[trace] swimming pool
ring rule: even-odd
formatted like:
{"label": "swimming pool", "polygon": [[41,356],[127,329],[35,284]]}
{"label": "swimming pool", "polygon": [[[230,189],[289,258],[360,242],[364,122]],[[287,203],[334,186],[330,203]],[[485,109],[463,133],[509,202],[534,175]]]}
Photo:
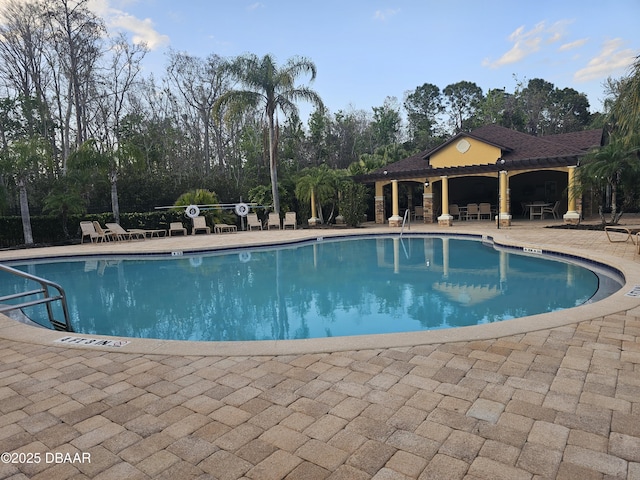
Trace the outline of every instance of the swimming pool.
{"label": "swimming pool", "polygon": [[[541,257],[537,251],[525,256],[514,250],[498,250],[476,239],[414,235],[401,238],[397,236],[370,236],[361,238],[317,239],[279,247],[242,249],[193,254],[176,255],[91,257],[16,263],[12,266],[61,284],[67,292],[74,330],[83,333],[133,337],[212,341],[297,339],[439,329],[482,324],[570,308],[614,292],[622,285],[616,279],[569,261],[559,261]],[[1,277],[2,295],[8,289],[24,289],[25,283]],[[44,317],[35,310],[28,312],[30,317],[44,324]]]}

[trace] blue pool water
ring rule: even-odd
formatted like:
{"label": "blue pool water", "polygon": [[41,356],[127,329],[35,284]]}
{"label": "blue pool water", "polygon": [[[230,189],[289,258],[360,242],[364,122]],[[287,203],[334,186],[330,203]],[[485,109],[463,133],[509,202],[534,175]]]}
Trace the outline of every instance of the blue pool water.
{"label": "blue pool water", "polygon": [[[589,269],[572,263],[496,249],[479,241],[456,238],[425,236],[369,237],[333,240],[318,240],[278,248],[246,249],[216,253],[135,257],[81,258],[13,264],[17,268],[58,283],[65,289],[74,330],[81,333],[150,338],[221,341],[312,338],[426,330],[481,324],[569,308],[588,302],[602,285],[603,278]],[[24,281],[0,272],[0,296],[32,287]],[[24,311],[32,318],[46,326],[44,311],[41,307]],[[621,286],[609,279],[607,289],[615,290]]]}

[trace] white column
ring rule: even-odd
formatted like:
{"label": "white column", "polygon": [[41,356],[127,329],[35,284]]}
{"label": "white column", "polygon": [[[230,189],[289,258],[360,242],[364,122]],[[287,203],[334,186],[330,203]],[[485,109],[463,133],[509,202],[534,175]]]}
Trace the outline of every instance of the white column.
{"label": "white column", "polygon": [[442,214],[438,218],[438,223],[441,225],[446,225],[451,226],[453,223],[453,216],[449,214],[449,205],[448,182],[448,176],[441,176],[442,184],[442,197],[441,201],[442,203]]}
{"label": "white column", "polygon": [[563,215],[564,223],[573,224],[578,224],[580,219],[580,215],[576,208],[576,180],[575,176],[576,170],[576,166],[568,166],[568,211]]}

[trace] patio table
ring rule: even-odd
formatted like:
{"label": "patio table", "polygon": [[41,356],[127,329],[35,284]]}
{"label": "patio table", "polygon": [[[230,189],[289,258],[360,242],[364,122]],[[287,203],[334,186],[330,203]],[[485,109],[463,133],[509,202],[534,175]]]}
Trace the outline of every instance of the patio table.
{"label": "patio table", "polygon": [[541,219],[543,218],[544,212],[543,213],[544,208],[553,205],[550,203],[540,203],[537,202],[533,203],[525,204],[525,207],[528,207],[529,210],[530,220],[533,220],[537,216]]}

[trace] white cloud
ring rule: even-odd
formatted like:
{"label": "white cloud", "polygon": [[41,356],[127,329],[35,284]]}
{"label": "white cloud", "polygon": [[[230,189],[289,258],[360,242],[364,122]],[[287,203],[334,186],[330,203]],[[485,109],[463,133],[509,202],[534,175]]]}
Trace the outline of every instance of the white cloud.
{"label": "white cloud", "polygon": [[[168,45],[170,41],[169,37],[156,31],[152,20],[148,18],[141,20],[126,12],[113,7],[114,0],[91,0],[87,5],[90,10],[96,15],[103,18],[108,28],[128,32],[132,34],[132,41],[137,44],[144,43],[152,50]],[[125,6],[130,3],[135,3],[134,0],[119,0],[120,6]],[[9,0],[0,0],[0,7],[5,6]],[[36,0],[21,0],[24,2]]]}
{"label": "white cloud", "polygon": [[627,48],[622,48],[624,44],[623,40],[619,38],[609,40],[605,41],[601,50],[598,55],[589,61],[586,67],[575,72],[574,79],[577,82],[586,82],[591,80],[602,79],[613,74],[614,72],[623,70],[631,65],[638,54],[631,49]]}
{"label": "white cloud", "polygon": [[376,20],[385,21],[391,17],[394,16],[400,12],[400,10],[396,9],[387,9],[383,10],[376,10],[373,17]]}
{"label": "white cloud", "polygon": [[118,12],[109,16],[107,19],[109,25],[132,33],[132,41],[136,44],[145,43],[149,49],[154,50],[160,47],[168,45],[170,40],[168,36],[158,33],[154,28],[152,20],[148,18],[142,20],[123,12]]}
{"label": "white cloud", "polygon": [[540,22],[531,30],[527,32],[524,26],[521,26],[509,35],[509,41],[513,43],[513,47],[497,60],[492,62],[488,59],[483,60],[483,66],[488,66],[491,68],[498,68],[502,66],[518,62],[540,49],[540,45],[542,42],[542,34],[544,30],[544,22]]}
{"label": "white cloud", "polygon": [[589,40],[588,38],[584,38],[572,42],[566,43],[562,45],[557,49],[560,51],[567,51],[575,49],[580,47],[586,44]]}
{"label": "white cloud", "polygon": [[[136,44],[145,43],[149,49],[153,50],[168,45],[170,41],[169,37],[158,32],[154,27],[153,21],[148,18],[144,19],[140,19],[122,10],[113,7],[114,0],[91,0],[88,5],[92,12],[104,19],[108,28],[127,32],[132,34],[132,41]],[[128,3],[134,3],[127,0],[120,0],[120,5],[124,6]]]}
{"label": "white cloud", "polygon": [[256,2],[246,7],[246,10],[249,11],[254,11],[258,9],[265,7],[263,6],[265,5],[260,2]]}
{"label": "white cloud", "polygon": [[486,58],[482,63],[484,67],[497,68],[518,62],[539,51],[543,44],[551,44],[559,42],[566,36],[565,27],[572,21],[566,20],[561,20],[549,25],[544,21],[538,23],[529,31],[525,30],[525,25],[521,26],[509,35],[508,40],[513,44],[512,48],[495,61]]}

